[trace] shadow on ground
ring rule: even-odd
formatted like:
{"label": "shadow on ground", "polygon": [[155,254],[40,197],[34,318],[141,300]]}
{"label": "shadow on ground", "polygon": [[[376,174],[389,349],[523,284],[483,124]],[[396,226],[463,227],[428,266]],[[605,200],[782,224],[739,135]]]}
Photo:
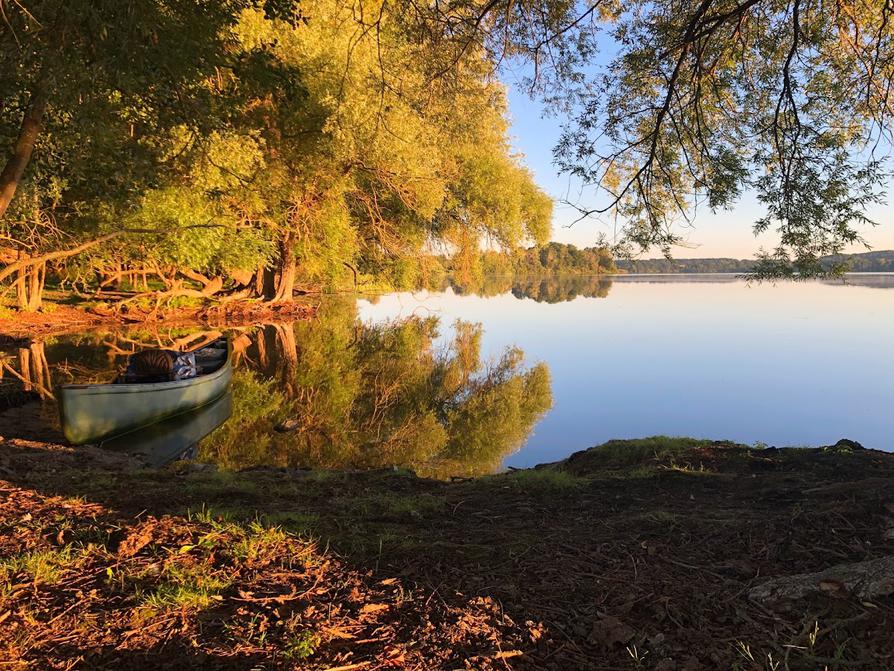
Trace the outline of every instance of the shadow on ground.
{"label": "shadow on ground", "polygon": [[426,480],[399,471],[344,473],[261,470],[227,474],[189,463],[161,470],[141,470],[126,459],[92,449],[71,449],[11,438],[0,444],[2,553],[6,584],[0,596],[0,640],[11,641],[6,654],[38,668],[134,668],[473,669],[814,669],[891,668],[894,651],[894,586],[868,594],[846,579],[826,578],[792,599],[754,600],[748,591],[772,578],[802,576],[842,565],[842,576],[865,561],[894,556],[894,456],[845,444],[826,450],[762,450],[706,441],[658,438],[639,441],[615,441],[552,466],[456,483]]}

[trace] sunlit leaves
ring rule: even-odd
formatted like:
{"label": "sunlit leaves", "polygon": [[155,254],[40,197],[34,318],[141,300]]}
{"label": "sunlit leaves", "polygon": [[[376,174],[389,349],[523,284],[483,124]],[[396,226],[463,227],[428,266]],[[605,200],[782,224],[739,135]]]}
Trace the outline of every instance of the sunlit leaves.
{"label": "sunlit leaves", "polygon": [[866,209],[879,201],[884,169],[874,152],[890,146],[892,123],[890,93],[894,59],[892,7],[880,2],[829,5],[798,0],[709,0],[687,4],[674,2],[626,3],[618,12],[601,16],[616,43],[619,52],[608,66],[590,71],[591,86],[580,94],[574,120],[569,124],[556,151],[559,166],[599,189],[595,202],[578,203],[584,214],[617,213],[624,228],[623,242],[644,250],[656,246],[667,252],[677,240],[676,225],[690,219],[701,203],[714,209],[732,207],[743,192],[753,190],[767,207],[767,216],[756,223],[756,233],[773,227],[781,234],[772,269],[765,258],[760,275],[808,276],[820,272],[817,255],[839,251],[846,244],[861,243]]}

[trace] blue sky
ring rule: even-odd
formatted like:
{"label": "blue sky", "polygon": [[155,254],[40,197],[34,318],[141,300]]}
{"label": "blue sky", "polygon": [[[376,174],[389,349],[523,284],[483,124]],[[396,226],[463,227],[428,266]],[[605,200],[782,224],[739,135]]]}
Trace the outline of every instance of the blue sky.
{"label": "blue sky", "polygon": [[[558,202],[563,198],[574,199],[580,187],[559,173],[552,163],[552,152],[560,133],[562,119],[543,116],[543,108],[509,78],[509,99],[512,124],[510,131],[515,148],[525,155],[525,162],[532,171],[538,184],[556,200],[553,225],[553,240],[583,246],[592,245],[600,233],[612,238],[613,229],[610,221],[584,220],[571,225],[578,215],[575,210]],[[739,258],[751,258],[761,246],[770,249],[774,246],[775,237],[771,232],[756,239],[751,230],[753,222],[763,214],[753,195],[746,194],[734,210],[711,213],[707,208],[699,212],[692,227],[679,230],[688,243],[674,250],[674,257],[686,258],[727,256]],[[875,250],[894,249],[894,207],[887,205],[871,211],[870,216],[880,225],[865,231],[864,235]],[[888,187],[889,198],[894,198],[894,183]],[[862,247],[851,251],[865,251]],[[661,256],[657,253],[646,256]]]}

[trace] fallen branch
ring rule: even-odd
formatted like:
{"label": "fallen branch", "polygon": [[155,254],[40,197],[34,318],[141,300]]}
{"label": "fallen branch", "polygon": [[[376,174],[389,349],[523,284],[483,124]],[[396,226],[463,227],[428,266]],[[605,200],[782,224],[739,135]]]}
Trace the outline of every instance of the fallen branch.
{"label": "fallen branch", "polygon": [[24,377],[8,364],[2,363],[0,366],[0,370],[5,370],[7,371],[26,385],[29,385],[38,389],[39,393],[51,399],[55,400],[55,396],[52,391],[37,382],[27,379]]}
{"label": "fallen branch", "polygon": [[845,596],[852,595],[862,599],[870,599],[894,594],[894,555],[882,558],[847,564],[841,564],[820,572],[779,577],[768,581],[751,589],[748,594],[750,599],[759,602],[773,602],[802,599],[812,593],[824,593],[836,596]]}

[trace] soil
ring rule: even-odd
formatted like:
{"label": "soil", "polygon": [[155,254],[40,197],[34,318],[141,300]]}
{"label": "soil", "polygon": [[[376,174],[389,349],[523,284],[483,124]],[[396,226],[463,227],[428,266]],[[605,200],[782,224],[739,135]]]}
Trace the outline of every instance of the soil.
{"label": "soil", "polygon": [[[756,449],[725,443],[679,439],[615,441],[555,464],[484,478],[447,482],[423,479],[402,471],[344,473],[272,470],[224,473],[207,464],[182,462],[161,470],[147,470],[123,455],[15,437],[6,431],[0,454],[0,654],[6,668],[173,669],[497,669],[698,671],[712,669],[894,669],[894,578],[867,594],[834,579],[836,569],[894,556],[894,455],[846,442],[816,450]],[[789,599],[769,600],[754,597],[767,582],[825,572],[826,578]]]}
{"label": "soil", "polygon": [[100,326],[119,326],[158,322],[173,326],[186,325],[208,325],[219,326],[282,320],[286,318],[295,319],[311,318],[316,312],[315,304],[307,300],[297,300],[289,303],[272,303],[240,301],[217,305],[163,309],[156,311],[132,309],[125,312],[117,312],[104,306],[87,308],[55,304],[48,311],[31,313],[17,312],[6,318],[0,318],[0,347],[9,346],[54,335],[77,332]]}

